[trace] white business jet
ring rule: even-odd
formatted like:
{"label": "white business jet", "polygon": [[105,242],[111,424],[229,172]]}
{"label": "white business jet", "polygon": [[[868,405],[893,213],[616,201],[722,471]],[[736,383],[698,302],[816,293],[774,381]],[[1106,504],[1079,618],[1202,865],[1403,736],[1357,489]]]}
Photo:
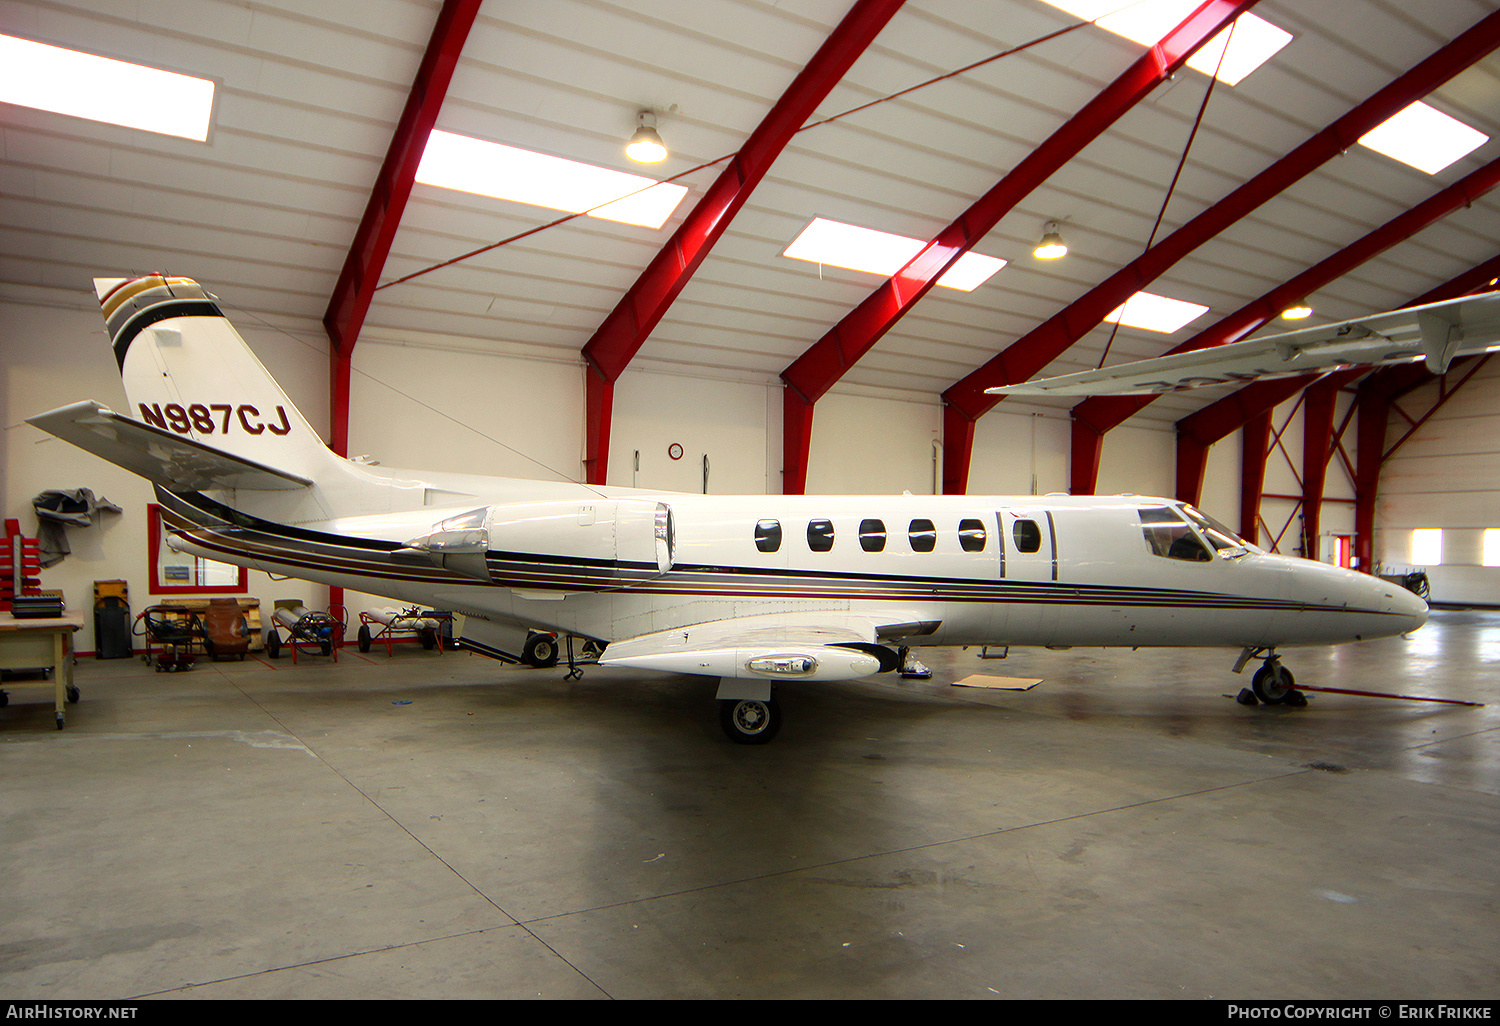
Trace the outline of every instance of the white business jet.
{"label": "white business jet", "polygon": [[530,632],[544,631],[593,641],[600,665],[718,676],[722,726],[734,742],[764,743],[781,724],[773,686],[784,681],[845,681],[914,667],[910,646],[1229,646],[1243,650],[1235,670],[1260,656],[1252,692],[1272,705],[1301,698],[1276,652],[1282,646],[1337,643],[1405,633],[1425,623],[1423,600],[1376,577],[1264,552],[1177,500],[1140,497],[818,496],[715,496],[392,469],[342,459],[326,447],[201,286],[187,278],[151,277],[95,280],[131,416],[84,401],[27,420],[154,483],[173,549],[193,555],[458,612],[462,645],[508,661],[521,656]]}

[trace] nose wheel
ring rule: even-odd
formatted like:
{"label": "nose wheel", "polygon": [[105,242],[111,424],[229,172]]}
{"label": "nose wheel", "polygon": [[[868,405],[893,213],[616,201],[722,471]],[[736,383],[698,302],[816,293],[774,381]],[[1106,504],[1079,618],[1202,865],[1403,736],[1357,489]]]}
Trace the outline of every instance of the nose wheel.
{"label": "nose wheel", "polygon": [[1268,705],[1284,705],[1303,708],[1307,703],[1304,693],[1296,689],[1294,675],[1281,664],[1274,650],[1256,650],[1246,649],[1235,668],[1235,672],[1240,672],[1246,662],[1263,651],[1267,651],[1265,659],[1253,676],[1250,688],[1242,689],[1236,699],[1242,704],[1253,705],[1260,703]]}

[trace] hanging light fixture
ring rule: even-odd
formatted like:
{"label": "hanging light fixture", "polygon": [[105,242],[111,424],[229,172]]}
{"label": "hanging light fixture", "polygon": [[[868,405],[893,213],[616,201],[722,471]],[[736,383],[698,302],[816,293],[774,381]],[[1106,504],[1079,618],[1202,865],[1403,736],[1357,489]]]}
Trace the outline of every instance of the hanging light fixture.
{"label": "hanging light fixture", "polygon": [[1044,226],[1043,235],[1033,252],[1034,258],[1041,260],[1052,260],[1061,258],[1069,252],[1068,247],[1059,233],[1059,226],[1057,221],[1048,221]]}
{"label": "hanging light fixture", "polygon": [[1289,320],[1299,320],[1304,319],[1311,315],[1313,311],[1305,299],[1298,299],[1282,311],[1281,318]]}
{"label": "hanging light fixture", "polygon": [[668,151],[656,129],[657,119],[653,111],[643,110],[638,113],[638,128],[625,148],[626,155],[633,161],[650,164],[658,163],[666,159]]}

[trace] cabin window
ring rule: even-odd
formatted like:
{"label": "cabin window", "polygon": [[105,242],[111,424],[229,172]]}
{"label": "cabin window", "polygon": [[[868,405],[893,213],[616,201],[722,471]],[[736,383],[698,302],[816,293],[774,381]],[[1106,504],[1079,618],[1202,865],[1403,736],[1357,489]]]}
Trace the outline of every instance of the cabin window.
{"label": "cabin window", "polygon": [[1013,537],[1018,551],[1022,553],[1034,553],[1040,550],[1041,544],[1041,531],[1036,521],[1028,519],[1017,519],[1013,525]]}
{"label": "cabin window", "polygon": [[986,533],[982,522],[976,519],[962,519],[959,525],[959,539],[962,550],[968,552],[980,552],[985,549],[986,541]]}
{"label": "cabin window", "polygon": [[915,519],[910,522],[909,529],[909,541],[911,549],[915,552],[932,552],[935,547],[937,532],[933,522],[926,519]]}
{"label": "cabin window", "polygon": [[815,552],[826,552],[832,549],[834,541],[834,529],[830,520],[812,520],[808,525],[807,534],[808,547]]}
{"label": "cabin window", "polygon": [[1185,561],[1210,561],[1212,556],[1190,527],[1175,510],[1163,507],[1153,507],[1139,510],[1139,515],[1146,541],[1150,550],[1154,555]]}
{"label": "cabin window", "polygon": [[760,552],[777,552],[781,544],[782,536],[781,526],[777,520],[771,519],[757,521],[755,529],[755,543]]}
{"label": "cabin window", "polygon": [[882,520],[876,519],[865,519],[861,521],[859,532],[859,538],[862,549],[867,552],[881,552],[885,548],[887,536],[886,528]]}

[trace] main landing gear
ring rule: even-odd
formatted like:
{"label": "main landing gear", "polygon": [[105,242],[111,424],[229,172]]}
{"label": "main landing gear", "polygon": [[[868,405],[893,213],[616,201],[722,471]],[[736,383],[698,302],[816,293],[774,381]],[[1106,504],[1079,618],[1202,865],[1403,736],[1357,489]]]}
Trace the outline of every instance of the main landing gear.
{"label": "main landing gear", "polygon": [[782,718],[779,704],[773,694],[763,700],[757,699],[723,699],[719,700],[721,728],[730,740],[742,744],[766,744],[774,738],[779,730]]}
{"label": "main landing gear", "polygon": [[1246,647],[1235,664],[1234,672],[1239,673],[1249,661],[1263,653],[1265,657],[1260,668],[1255,672],[1250,688],[1243,688],[1235,698],[1240,704],[1253,706],[1262,703],[1269,705],[1285,705],[1293,707],[1305,707],[1307,703],[1306,695],[1295,688],[1295,680],[1291,672],[1281,665],[1274,649],[1252,648]]}

